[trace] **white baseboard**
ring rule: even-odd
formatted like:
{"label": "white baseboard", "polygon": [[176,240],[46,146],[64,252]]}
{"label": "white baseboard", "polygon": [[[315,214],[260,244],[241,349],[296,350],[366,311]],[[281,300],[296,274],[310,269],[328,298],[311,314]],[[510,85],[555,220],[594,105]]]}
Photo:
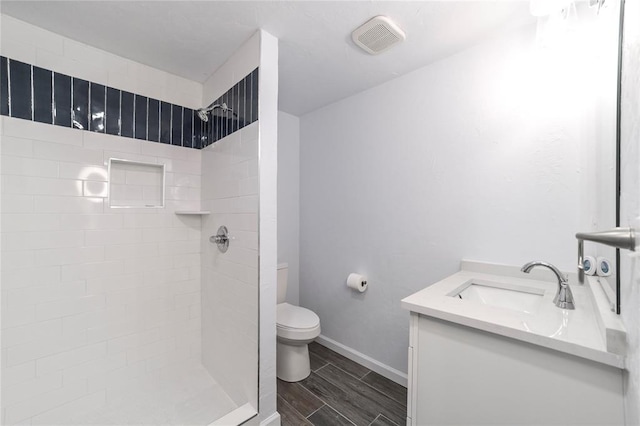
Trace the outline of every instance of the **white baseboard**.
{"label": "white baseboard", "polygon": [[257,415],[257,412],[251,404],[247,403],[241,406],[210,424],[209,426],[218,426],[239,425],[246,422],[253,417]]}
{"label": "white baseboard", "polygon": [[260,421],[260,426],[280,426],[281,424],[281,420],[280,413],[276,412],[270,416],[262,421],[261,423]]}
{"label": "white baseboard", "polygon": [[355,362],[356,362],[385,377],[401,385],[406,387],[408,382],[407,374],[400,371],[378,361],[370,357],[340,343],[325,336],[321,335],[315,339],[317,342]]}

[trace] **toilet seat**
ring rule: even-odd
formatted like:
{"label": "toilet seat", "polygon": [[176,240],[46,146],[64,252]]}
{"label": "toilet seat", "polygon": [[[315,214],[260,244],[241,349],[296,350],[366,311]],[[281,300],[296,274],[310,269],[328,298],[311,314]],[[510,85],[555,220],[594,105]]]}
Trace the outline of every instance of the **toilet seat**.
{"label": "toilet seat", "polygon": [[313,339],[319,335],[320,331],[320,322],[319,318],[313,311],[297,306],[291,305],[287,303],[282,303],[277,305],[277,336],[283,338],[291,340],[306,340]]}

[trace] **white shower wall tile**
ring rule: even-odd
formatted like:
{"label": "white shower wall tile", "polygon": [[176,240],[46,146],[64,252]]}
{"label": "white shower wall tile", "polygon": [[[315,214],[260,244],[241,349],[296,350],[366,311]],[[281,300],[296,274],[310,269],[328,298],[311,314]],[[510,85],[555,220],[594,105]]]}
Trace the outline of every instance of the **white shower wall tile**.
{"label": "white shower wall tile", "polygon": [[3,156],[1,166],[3,171],[7,174],[23,176],[48,177],[58,177],[59,173],[59,166],[57,162],[46,160],[42,160],[30,158],[13,157],[9,156]]}
{"label": "white shower wall tile", "polygon": [[35,377],[35,361],[28,362],[11,367],[5,368],[3,371],[2,385],[7,387],[18,383],[29,381]]}
{"label": "white shower wall tile", "polygon": [[71,145],[81,147],[83,144],[83,135],[76,132],[75,134],[68,132],[66,128],[56,126],[52,127],[51,125],[37,122],[33,122],[26,120],[13,120],[4,122],[3,131],[3,135],[17,138],[43,141],[67,145]]}
{"label": "white shower wall tile", "polygon": [[[202,149],[202,209],[213,212],[202,219],[202,311],[202,347],[203,365],[227,391],[232,400],[238,404],[253,400],[257,375],[258,299],[257,203],[249,202],[243,204],[239,183],[241,179],[250,177],[249,166],[257,164],[257,128],[257,122]],[[208,239],[210,235],[215,235],[220,225],[227,226],[232,237],[227,253],[221,253]],[[246,150],[243,158],[234,152],[243,139],[252,140],[250,136],[254,137],[254,143],[249,144],[255,148],[251,156]]]}
{"label": "white shower wall tile", "polygon": [[[2,424],[61,424],[85,412],[87,419],[109,405],[125,389],[132,392],[135,387],[184,367],[187,359],[195,369],[200,361],[201,265],[200,218],[179,218],[174,212],[188,205],[200,207],[200,151],[166,146],[154,148],[161,144],[58,128],[50,134],[39,124],[2,116],[2,134],[0,149],[2,245],[2,371],[4,391],[15,395],[2,401]],[[173,190],[179,195],[162,209],[110,209],[106,203],[107,160],[112,157],[166,164]],[[210,387],[219,386],[208,377]]]}
{"label": "white shower wall tile", "polygon": [[52,196],[33,196],[33,211],[40,213],[60,213],[83,214],[102,214],[104,210],[104,198],[96,197],[74,197]]}
{"label": "white shower wall tile", "polygon": [[11,137],[3,134],[2,149],[3,155],[10,156],[26,157],[33,158],[33,142],[28,139]]}

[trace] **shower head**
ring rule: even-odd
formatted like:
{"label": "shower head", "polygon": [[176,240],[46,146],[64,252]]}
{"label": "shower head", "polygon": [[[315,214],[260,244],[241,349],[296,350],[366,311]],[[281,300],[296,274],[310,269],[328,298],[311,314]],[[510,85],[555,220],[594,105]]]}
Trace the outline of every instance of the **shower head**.
{"label": "shower head", "polygon": [[197,112],[199,118],[204,122],[209,122],[209,113],[213,111],[214,109],[219,108],[225,113],[230,113],[233,115],[237,115],[232,109],[228,107],[226,103],[220,104],[212,104],[205,108],[198,109]]}
{"label": "shower head", "polygon": [[204,122],[207,122],[208,120],[208,111],[204,109],[201,109],[197,110],[198,117]]}

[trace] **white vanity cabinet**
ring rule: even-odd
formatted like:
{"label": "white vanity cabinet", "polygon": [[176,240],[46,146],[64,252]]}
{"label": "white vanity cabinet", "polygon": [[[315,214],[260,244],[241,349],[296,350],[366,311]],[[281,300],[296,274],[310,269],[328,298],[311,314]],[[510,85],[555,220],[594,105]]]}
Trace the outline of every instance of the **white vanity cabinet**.
{"label": "white vanity cabinet", "polygon": [[[605,318],[599,318],[598,304],[587,285],[572,285],[577,306],[575,311],[562,310],[552,304],[555,283],[521,278],[516,269],[509,277],[464,270],[403,300],[402,305],[411,312],[408,381],[408,425],[623,425],[623,373],[624,359],[619,342],[606,342],[607,334],[618,340],[625,337],[615,318],[604,313]],[[475,278],[503,285],[520,285],[544,290],[540,305],[535,311],[523,313],[460,299],[451,295]]]}
{"label": "white vanity cabinet", "polygon": [[409,360],[409,384],[408,425],[548,425],[552,424],[573,425],[623,425],[622,369],[462,325],[411,312]]}

